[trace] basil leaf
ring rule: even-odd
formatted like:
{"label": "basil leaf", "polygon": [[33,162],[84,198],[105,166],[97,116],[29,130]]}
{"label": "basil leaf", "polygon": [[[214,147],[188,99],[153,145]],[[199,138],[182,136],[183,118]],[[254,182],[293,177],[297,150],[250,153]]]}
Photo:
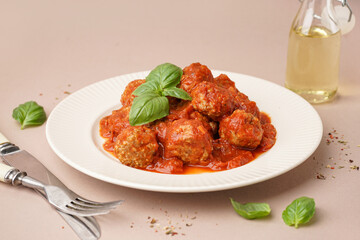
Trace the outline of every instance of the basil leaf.
{"label": "basil leaf", "polygon": [[12,117],[16,120],[21,124],[21,129],[23,129],[28,126],[33,126],[42,125],[46,120],[46,114],[42,106],[38,105],[35,101],[28,101],[27,103],[21,104],[13,110]]}
{"label": "basil leaf", "polygon": [[182,69],[177,66],[170,63],[166,63],[159,65],[154,69],[150,72],[150,74],[146,77],[146,81],[149,82],[153,81],[158,82],[161,88],[162,89],[172,87],[176,87],[180,82],[182,74],[183,74]]}
{"label": "basil leaf", "polygon": [[282,217],[285,223],[290,226],[294,225],[297,229],[299,224],[304,224],[310,221],[310,220],[313,216],[315,212],[315,202],[313,198],[303,197],[299,197],[301,198],[296,199],[289,205],[287,207],[282,213]]}
{"label": "basil leaf", "polygon": [[192,100],[191,96],[185,91],[182,89],[175,87],[171,87],[169,88],[165,88],[163,91],[163,95],[168,96],[174,97],[186,100]]}
{"label": "basil leaf", "polygon": [[266,216],[270,214],[271,210],[270,206],[266,203],[251,203],[241,204],[231,198],[230,199],[233,207],[236,212],[241,216],[247,219],[252,219],[261,218]]}
{"label": "basil leaf", "polygon": [[142,84],[134,90],[132,94],[136,96],[138,96],[144,93],[146,93],[151,92],[156,93],[160,91],[160,86],[158,82],[154,81],[149,81],[151,82],[146,82]]}
{"label": "basil leaf", "polygon": [[142,125],[164,117],[169,114],[169,103],[167,98],[158,94],[149,92],[150,93],[145,93],[140,96],[134,98],[134,99],[129,115],[129,121],[132,126]]}

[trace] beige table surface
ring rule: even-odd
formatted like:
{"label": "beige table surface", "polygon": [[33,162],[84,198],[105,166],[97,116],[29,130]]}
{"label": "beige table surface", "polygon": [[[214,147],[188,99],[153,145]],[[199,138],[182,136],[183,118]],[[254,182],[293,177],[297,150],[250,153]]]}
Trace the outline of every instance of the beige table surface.
{"label": "beige table surface", "polygon": [[[45,134],[45,125],[20,131],[18,123],[11,118],[12,110],[19,104],[33,99],[45,107],[47,115],[67,95],[88,85],[107,78],[123,74],[151,69],[162,62],[171,62],[182,67],[198,61],[212,68],[252,75],[283,85],[284,79],[289,28],[299,6],[298,0],[216,1],[171,1],[167,0],[139,1],[79,1],[47,1],[43,0],[23,1],[8,1],[2,0],[0,6],[0,129],[12,142],[29,151],[66,184],[75,191],[88,198],[103,201],[126,199],[125,204],[106,216],[96,217],[102,229],[102,239],[281,239],[360,239],[360,172],[350,167],[360,165],[360,97],[360,29],[358,24],[352,32],[343,37],[341,56],[341,80],[338,97],[332,103],[314,106],[322,118],[324,129],[323,139],[317,151],[306,161],[298,167],[280,176],[262,183],[236,189],[209,193],[175,194],[144,191],[113,185],[90,177],[70,167],[59,158],[48,145]],[[0,184],[0,239],[78,239],[63,219],[38,196],[31,191]],[[300,196],[314,197],[317,205],[315,216],[307,226],[295,229],[284,224],[280,214],[290,202]],[[229,196],[241,202],[268,202],[272,208],[271,216],[264,219],[249,221],[238,216],[230,206]],[[337,130],[338,138],[348,142],[346,146],[336,142],[327,145],[328,133]],[[350,0],[355,16],[360,17],[360,1]],[[174,236],[166,235],[163,228],[172,224],[179,234]],[[158,226],[150,228],[149,217],[157,219]],[[325,180],[316,179],[318,174],[325,175]]]}

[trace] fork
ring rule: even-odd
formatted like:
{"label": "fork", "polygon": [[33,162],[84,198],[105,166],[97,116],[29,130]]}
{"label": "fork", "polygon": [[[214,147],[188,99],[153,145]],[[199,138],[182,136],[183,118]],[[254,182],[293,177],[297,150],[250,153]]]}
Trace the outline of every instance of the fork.
{"label": "fork", "polygon": [[0,181],[7,183],[10,183],[15,186],[21,185],[38,190],[43,191],[49,203],[59,210],[65,213],[74,215],[79,216],[90,216],[106,214],[110,212],[110,210],[121,204],[123,202],[122,200],[118,201],[108,202],[102,203],[93,201],[83,198],[70,190],[61,188],[56,186],[46,185],[39,181],[26,175],[26,172],[22,172],[15,168],[2,163],[0,163]]}

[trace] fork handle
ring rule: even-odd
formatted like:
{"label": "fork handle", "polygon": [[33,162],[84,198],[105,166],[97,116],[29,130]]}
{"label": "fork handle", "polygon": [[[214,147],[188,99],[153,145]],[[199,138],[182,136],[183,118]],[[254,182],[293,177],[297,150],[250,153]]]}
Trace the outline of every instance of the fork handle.
{"label": "fork handle", "polygon": [[22,172],[17,169],[13,167],[0,162],[0,181],[4,182],[5,183],[10,183],[13,185],[20,185],[21,183],[21,179],[26,176],[26,172]]}

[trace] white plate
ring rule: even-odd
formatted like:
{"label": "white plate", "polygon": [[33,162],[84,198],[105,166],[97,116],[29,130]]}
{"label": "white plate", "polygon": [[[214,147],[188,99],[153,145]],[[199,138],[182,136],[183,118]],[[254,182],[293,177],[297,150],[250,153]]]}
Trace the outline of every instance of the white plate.
{"label": "white plate", "polygon": [[219,172],[190,175],[174,175],[157,173],[140,170],[123,165],[110,154],[102,149],[104,139],[99,136],[99,120],[121,106],[120,97],[126,86],[131,80],[147,77],[148,72],[142,72],[119,76],[92,84],[70,95],[56,106],[48,118],[46,128],[46,135],[49,143],[56,154],[68,164],[81,172],[98,179],[115,184],[132,188],[154,191],[169,192],[199,192],[214,191],[241,187],[270,179],[291,170],[307,159],[317,148],[321,140],[323,131],[321,119],[312,106],[302,98],[290,91],[278,85],[255,77],[222,71],[213,71],[214,76],[225,73],[235,82],[238,89],[248,95],[250,99],[256,101],[260,110],[269,114],[277,131],[277,140],[273,148],[253,161],[243,166],[233,169]]}

